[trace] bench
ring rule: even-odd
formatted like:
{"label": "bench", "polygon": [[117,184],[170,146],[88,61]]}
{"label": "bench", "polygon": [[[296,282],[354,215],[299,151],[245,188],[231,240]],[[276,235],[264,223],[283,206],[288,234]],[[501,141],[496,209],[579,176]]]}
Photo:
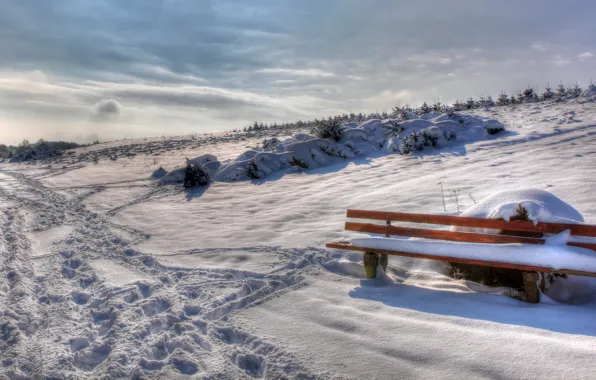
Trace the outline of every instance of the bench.
{"label": "bench", "polygon": [[[394,236],[428,239],[423,241],[434,242],[453,242],[478,243],[467,247],[486,248],[495,244],[521,244],[523,249],[531,245],[546,244],[545,234],[556,234],[569,230],[571,237],[596,237],[596,226],[584,224],[534,223],[530,221],[474,218],[455,216],[394,212],[359,210],[348,209],[347,218],[380,221],[384,224],[378,224],[346,221],[344,230],[384,235],[388,238]],[[586,270],[555,268],[543,265],[533,265],[529,262],[520,263],[515,260],[497,260],[493,258],[482,258],[475,254],[472,258],[459,255],[432,254],[415,249],[416,241],[407,240],[402,244],[407,248],[397,250],[362,246],[342,241],[325,244],[327,248],[357,251],[362,251],[367,278],[375,278],[378,264],[386,271],[389,255],[438,260],[453,263],[512,269],[522,271],[525,301],[536,304],[539,300],[538,281],[538,273],[551,273],[557,275],[572,275],[596,277],[596,271]],[[490,233],[468,232],[420,228],[393,225],[392,222],[400,222],[472,228],[495,231]],[[590,249],[596,251],[596,243],[586,238],[581,241],[567,241],[566,245]],[[541,276],[541,287],[544,291],[544,276]],[[393,246],[399,246],[400,242],[393,242]],[[462,245],[455,245],[451,248],[456,249]],[[591,254],[587,257],[591,261]]]}

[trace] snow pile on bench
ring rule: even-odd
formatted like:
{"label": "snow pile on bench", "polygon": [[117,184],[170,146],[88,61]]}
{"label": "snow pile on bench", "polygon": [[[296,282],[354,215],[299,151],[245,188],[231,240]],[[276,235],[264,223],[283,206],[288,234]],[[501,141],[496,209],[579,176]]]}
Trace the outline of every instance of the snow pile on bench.
{"label": "snow pile on bench", "polygon": [[561,269],[596,272],[596,253],[588,249],[565,245],[570,232],[566,231],[547,239],[546,245],[469,243],[416,239],[370,238],[352,239],[351,243],[353,246],[421,254],[426,254],[444,257],[460,258],[527,265],[551,268],[556,270]]}
{"label": "snow pile on bench", "polygon": [[[529,219],[535,223],[539,222],[552,223],[583,223],[584,219],[580,212],[570,205],[551,193],[539,189],[530,188],[526,189],[506,190],[491,195],[462,213],[461,216],[465,217],[497,219],[501,218],[507,221],[512,217],[516,215],[518,207],[523,207],[527,212]],[[463,229],[457,228],[458,232]]]}

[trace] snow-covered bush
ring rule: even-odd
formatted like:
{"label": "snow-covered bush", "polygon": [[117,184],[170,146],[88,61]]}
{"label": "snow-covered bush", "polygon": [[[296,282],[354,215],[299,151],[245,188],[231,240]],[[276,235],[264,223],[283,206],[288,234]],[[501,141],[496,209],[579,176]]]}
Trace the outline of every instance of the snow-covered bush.
{"label": "snow-covered bush", "polygon": [[[157,182],[157,185],[177,185],[184,184],[186,187],[187,169],[191,166],[195,167],[198,169],[191,168],[190,175],[196,179],[189,178],[189,184],[194,181],[199,185],[208,183],[214,176],[220,168],[221,164],[215,156],[207,154],[191,159],[187,159],[187,164],[183,167],[175,169],[162,176],[161,167],[154,172],[152,177],[157,179],[156,175],[161,175],[161,177]],[[205,177],[207,178],[207,182],[205,182]]]}
{"label": "snow-covered bush", "polygon": [[262,145],[262,149],[265,151],[275,151],[280,143],[280,140],[274,137],[272,138],[263,140]]}
{"label": "snow-covered bush", "polygon": [[[266,151],[270,144],[263,144],[263,148],[249,150],[230,161],[220,164],[214,156],[205,155],[189,161],[194,162],[208,174],[212,180],[226,182],[259,179],[278,171],[317,168],[333,164],[342,160],[381,151],[387,153],[412,154],[420,150],[445,147],[455,143],[464,143],[487,139],[490,135],[485,127],[503,129],[503,125],[497,121],[474,115],[444,114],[434,112],[422,116],[404,120],[391,119],[387,120],[373,119],[360,124],[353,122],[340,123],[337,118],[320,129],[314,131],[317,135],[299,133],[292,137],[281,141],[275,141],[275,149]],[[174,184],[184,182],[184,169],[176,169],[160,179],[159,184]]]}
{"label": "snow-covered bush", "polygon": [[193,162],[187,158],[187,165],[185,169],[184,180],[184,188],[192,188],[198,186],[203,186],[209,183],[210,179],[209,175],[201,166]]}
{"label": "snow-covered bush", "polygon": [[338,141],[342,138],[344,129],[343,124],[340,119],[336,117],[337,118],[330,119],[326,121],[322,121],[315,127],[313,131],[315,135],[323,139],[332,139]]}
{"label": "snow-covered bush", "polygon": [[19,147],[18,153],[12,156],[8,161],[10,163],[15,163],[48,158],[56,156],[60,154],[60,152],[50,146],[46,141],[40,140],[40,143],[33,145],[28,145]]}

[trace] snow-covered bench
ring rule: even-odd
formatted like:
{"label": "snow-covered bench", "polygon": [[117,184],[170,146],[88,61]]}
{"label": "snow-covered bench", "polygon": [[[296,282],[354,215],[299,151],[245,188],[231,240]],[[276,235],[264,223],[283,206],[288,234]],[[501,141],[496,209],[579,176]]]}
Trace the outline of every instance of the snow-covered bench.
{"label": "snow-covered bench", "polygon": [[[538,272],[596,277],[596,242],[585,237],[596,237],[596,226],[583,224],[536,223],[528,221],[507,221],[500,219],[489,219],[439,215],[359,210],[347,210],[347,218],[375,220],[384,222],[384,224],[377,224],[346,221],[345,230],[385,235],[385,238],[375,238],[353,239],[349,242],[334,242],[326,244],[327,248],[341,249],[364,252],[364,264],[368,278],[375,278],[378,265],[386,269],[389,255],[413,257],[457,263],[519,270],[523,272],[523,282],[526,301],[534,303],[539,301],[538,280]],[[466,227],[473,232],[416,228],[395,226],[391,222],[399,222]],[[420,239],[401,239],[389,238],[393,235]]]}

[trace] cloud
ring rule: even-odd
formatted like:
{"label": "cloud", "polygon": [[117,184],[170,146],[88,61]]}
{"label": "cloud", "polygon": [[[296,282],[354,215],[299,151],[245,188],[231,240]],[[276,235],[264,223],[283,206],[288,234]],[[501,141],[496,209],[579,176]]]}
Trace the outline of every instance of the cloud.
{"label": "cloud", "polygon": [[541,52],[545,52],[549,50],[549,45],[547,44],[536,42],[531,45],[531,49]]}
{"label": "cloud", "polygon": [[283,68],[265,68],[257,71],[261,73],[272,74],[277,74],[295,76],[318,77],[331,77],[335,75],[334,73],[328,72],[318,69],[308,68],[310,69],[301,69],[293,68],[295,69]]}
{"label": "cloud", "polygon": [[121,111],[121,106],[117,100],[111,99],[102,99],[93,106],[93,112],[96,118],[100,120],[112,120],[116,118],[120,115]]}
{"label": "cloud", "polygon": [[[524,88],[529,83],[570,82],[591,76],[589,61],[596,29],[593,19],[596,3],[571,4],[554,0],[526,0],[514,10],[497,2],[422,0],[418,2],[339,0],[297,2],[264,0],[250,3],[238,0],[53,1],[33,0],[6,2],[0,13],[0,107],[4,123],[14,123],[15,128],[0,128],[0,138],[22,138],[19,126],[28,125],[28,137],[61,129],[66,136],[74,124],[87,134],[90,110],[113,121],[105,124],[90,123],[107,139],[107,129],[113,128],[114,136],[142,136],[168,126],[168,130],[220,130],[240,127],[249,121],[286,121],[329,116],[336,112],[386,109],[399,97],[405,103],[417,104],[439,98],[444,102]],[[111,99],[119,106],[106,113],[99,113],[100,104]],[[536,58],[555,51],[558,56]]]}

